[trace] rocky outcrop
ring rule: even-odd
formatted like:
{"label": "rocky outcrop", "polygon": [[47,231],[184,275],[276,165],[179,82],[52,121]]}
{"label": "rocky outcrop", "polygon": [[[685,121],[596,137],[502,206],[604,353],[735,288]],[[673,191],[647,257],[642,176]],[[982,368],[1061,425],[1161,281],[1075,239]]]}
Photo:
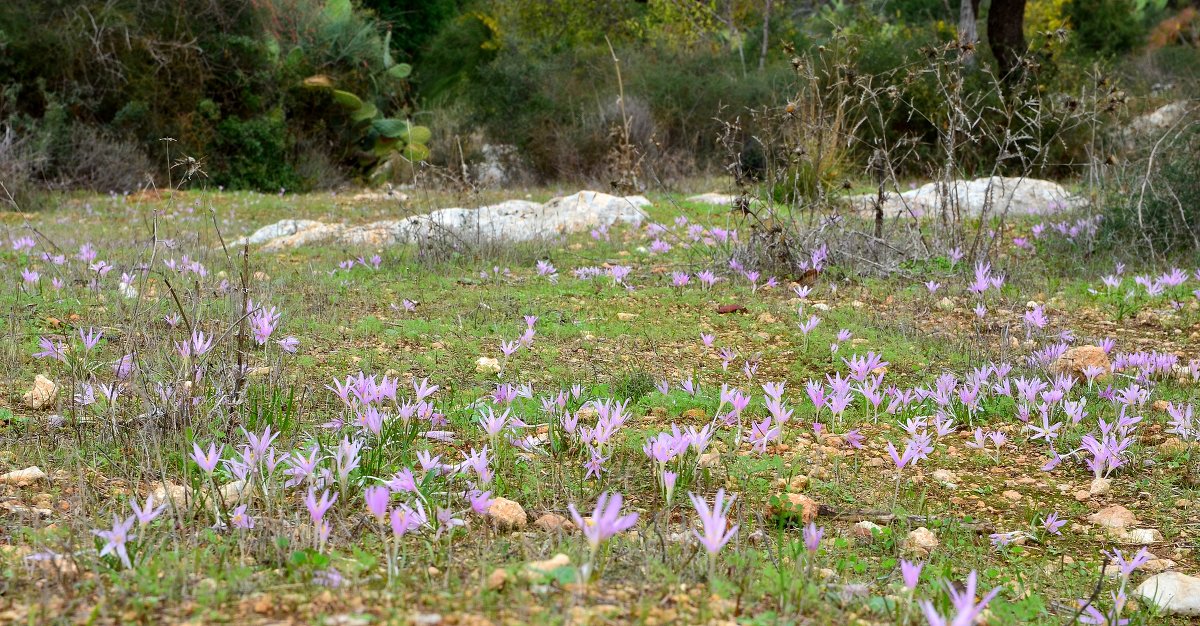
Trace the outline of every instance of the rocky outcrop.
{"label": "rocky outcrop", "polygon": [[387,220],[361,225],[330,224],[309,220],[284,220],[264,227],[233,245],[261,245],[264,251],[280,251],[312,244],[332,242],[346,245],[375,247],[417,243],[441,238],[471,244],[492,243],[509,244],[545,239],[617,224],[640,224],[646,217],[642,209],[651,203],[642,196],[619,197],[592,191],[582,191],[572,195],[553,199],[544,204],[520,200],[512,200],[475,209],[449,208],[396,220]]}
{"label": "rocky outcrop", "polygon": [[[970,180],[958,180],[950,184],[930,183],[899,194],[886,193],[883,207],[885,215],[890,216],[914,214],[919,217],[941,215],[943,204],[951,210],[956,207],[960,215],[980,215],[986,208],[988,215],[1011,214],[1047,214],[1082,207],[1085,201],[1053,181],[1028,178],[995,177]],[[847,200],[853,211],[865,214],[873,214],[876,194],[850,196]]]}

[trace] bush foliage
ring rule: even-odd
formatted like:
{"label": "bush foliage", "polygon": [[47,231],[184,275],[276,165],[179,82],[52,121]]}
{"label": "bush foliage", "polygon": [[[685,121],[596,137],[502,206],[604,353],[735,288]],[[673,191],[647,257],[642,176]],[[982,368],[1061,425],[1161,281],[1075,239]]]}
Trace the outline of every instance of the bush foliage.
{"label": "bush foliage", "polygon": [[[833,58],[825,80],[855,83],[872,76],[871,88],[891,87],[890,96],[865,123],[857,123],[843,160],[818,176],[858,177],[872,151],[884,138],[913,145],[898,174],[923,177],[942,154],[937,144],[953,100],[930,68],[944,61],[937,51],[957,42],[958,3],[916,0],[819,3],[805,10],[784,10],[781,4],[734,0],[694,3],[611,0],[212,0],[196,3],[167,0],[48,0],[0,4],[0,124],[14,132],[30,163],[20,169],[34,184],[124,190],[167,177],[162,138],[173,138],[171,152],[200,158],[210,185],[267,190],[312,188],[408,168],[380,168],[400,156],[448,165],[483,154],[485,144],[514,144],[536,180],[612,181],[613,152],[636,150],[649,179],[722,172],[733,157],[727,123],[735,122],[743,149],[771,115],[789,105],[797,90],[797,64]],[[1021,93],[1052,104],[1069,101],[1088,88],[1093,65],[1137,58],[1153,25],[1174,13],[1166,0],[1029,0],[1025,22],[1031,51]],[[992,60],[984,40],[961,76],[962,90],[995,95],[980,108],[1004,113],[1007,106],[991,81]],[[1049,123],[1037,129],[1056,138],[1043,175],[1069,175],[1084,156],[1084,141]],[[1181,36],[1155,39],[1155,59],[1182,58],[1153,73],[1159,83],[1194,71],[1195,49]],[[964,170],[989,170],[1001,159],[995,147],[963,145],[956,153]],[[437,121],[431,132],[411,126],[412,117]],[[1131,70],[1134,81],[1149,74]]]}
{"label": "bush foliage", "polygon": [[[42,136],[49,150],[36,175],[44,179],[99,185],[70,179],[70,167],[54,147],[71,142],[80,125],[104,129],[135,143],[144,154],[162,154],[156,143],[165,136],[177,140],[173,152],[203,158],[215,184],[267,190],[312,186],[313,181],[299,178],[294,164],[307,158],[299,150],[321,150],[347,170],[363,172],[362,135],[338,108],[330,91],[306,89],[301,81],[319,73],[338,89],[355,94],[381,111],[403,116],[411,109],[406,80],[390,57],[386,29],[370,13],[355,9],[349,0],[214,0],[202,3],[181,3],[168,0],[48,1],[0,4],[0,84],[7,85],[0,95],[0,117],[18,133]],[[161,175],[166,163],[156,166]]]}

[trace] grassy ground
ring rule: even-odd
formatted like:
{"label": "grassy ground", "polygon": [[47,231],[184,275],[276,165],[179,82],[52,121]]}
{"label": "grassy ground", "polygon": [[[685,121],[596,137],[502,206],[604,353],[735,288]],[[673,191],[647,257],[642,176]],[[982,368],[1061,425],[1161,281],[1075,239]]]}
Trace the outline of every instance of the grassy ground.
{"label": "grassy ground", "polygon": [[[7,622],[374,623],[925,623],[912,595],[948,612],[947,586],[978,572],[979,594],[1002,587],[983,615],[988,624],[1067,623],[1101,580],[1098,607],[1109,609],[1121,579],[1100,577],[1105,550],[1121,545],[1086,518],[1100,508],[1120,503],[1164,537],[1147,548],[1188,574],[1200,567],[1193,550],[1197,505],[1188,444],[1169,434],[1162,400],[1195,405],[1200,386],[1185,373],[1149,377],[1150,397],[1134,409],[1142,418],[1106,495],[1086,495],[1093,476],[1077,458],[1042,472],[1049,448],[1019,422],[1014,398],[985,391],[976,413],[950,401],[958,431],[935,439],[929,456],[897,474],[885,445],[904,446],[906,420],[935,414],[932,400],[878,417],[858,392],[841,418],[813,409],[804,382],[849,372],[843,357],[874,351],[889,363],[880,389],[930,387],[946,372],[962,381],[985,364],[1012,363],[1012,376],[1053,378],[1026,358],[1070,329],[1077,345],[1115,338],[1114,354],[1147,350],[1178,354],[1181,367],[1200,357],[1197,277],[1159,296],[1110,297],[1099,280],[1113,265],[1050,232],[1026,251],[1004,243],[992,263],[1007,282],[984,296],[989,313],[976,317],[971,267],[938,258],[887,278],[866,278],[853,267],[826,267],[803,300],[784,276],[773,288],[729,271],[726,245],[685,244],[685,227],[672,227],[674,249],[653,255],[645,231],[614,231],[606,242],[587,236],[478,254],[433,255],[419,248],[359,250],[325,246],[242,258],[220,245],[283,217],[362,222],[444,206],[477,204],[522,193],[477,197],[419,194],[407,202],[353,200],[349,194],[308,196],[178,192],[130,197],[69,197],[48,214],[2,216],[11,240],[33,237],[33,250],[5,249],[3,367],[0,425],[0,473],[36,465],[49,475],[26,486],[0,485],[3,581],[0,585],[0,618]],[[209,478],[189,456],[193,443],[221,445],[228,459],[267,424],[280,434],[273,444],[279,455],[317,443],[330,458],[345,435],[365,440],[359,467],[339,482],[331,457],[329,540],[317,546],[302,487],[284,488],[277,476],[241,498],[254,529],[231,527],[234,499],[195,497],[133,531],[128,568],[95,535],[164,481],[208,494],[207,484],[233,481],[229,466]],[[422,473],[416,452],[428,451],[453,464],[490,441],[477,420],[485,405],[509,410],[529,425],[513,433],[543,438],[532,452],[498,439],[491,442],[491,495],[519,502],[529,519],[591,508],[602,491],[619,492],[639,522],[603,544],[589,580],[579,573],[591,554],[586,539],[570,529],[502,529],[469,509],[466,479]],[[378,437],[354,427],[322,428],[333,418],[354,419],[328,385],[357,372],[398,379],[403,399],[422,378],[441,387],[430,398],[454,440],[431,440],[393,419]],[[753,395],[739,428],[719,427],[703,460],[692,451],[670,464],[680,474],[669,506],[642,443],[673,426],[702,428],[730,408],[718,398],[723,383]],[[606,447],[601,477],[584,477],[589,453],[538,401],[574,386],[569,411],[600,399],[628,400],[628,420]],[[424,477],[419,495],[395,495],[391,504],[424,502],[429,523],[396,540],[366,512],[362,489],[407,467]],[[719,487],[738,496],[728,516],[739,532],[713,560],[689,537],[698,520],[686,492],[710,498]],[[1098,392],[1134,383],[1133,368],[1090,386],[1079,382],[1067,397],[1087,397],[1088,418],[1065,426],[1056,447],[1064,453],[1117,412]],[[793,416],[763,452],[746,443],[749,424],[768,417],[760,384],[783,380]],[[670,227],[680,215],[709,229],[737,227],[726,211],[655,194],[651,218]],[[260,348],[241,331],[242,284],[255,305],[276,306],[282,315],[271,342]],[[824,536],[815,554],[805,549],[799,512],[780,511],[790,492],[818,502]],[[33,410],[21,400],[39,372],[61,385],[55,401]],[[210,353],[182,359],[174,343],[188,341],[188,326],[216,337]],[[575,268],[630,266],[626,287],[607,277],[578,280]],[[499,346],[522,335],[527,314],[538,316],[533,343],[506,359]],[[899,583],[901,558],[926,563],[914,595]],[[117,384],[117,401],[80,402],[85,383]],[[973,426],[1007,434],[1003,448],[972,449]],[[67,359],[35,358],[41,337],[73,344]],[[86,242],[115,270],[102,276],[74,256]],[[497,383],[530,384],[533,397],[495,402]],[[920,525],[932,530],[940,544],[924,554],[905,540]],[[1030,301],[1045,305],[1048,326],[1028,332],[1023,320]],[[1131,600],[1123,612],[1134,623],[1159,623],[1150,608]],[[111,363],[135,353],[136,372],[118,385]],[[989,534],[1027,530],[1021,545],[995,546]],[[570,563],[532,574],[526,564],[560,554]],[[443,506],[467,526],[443,529],[433,514]],[[97,348],[84,350],[77,329],[103,329]],[[1068,521],[1059,537],[1040,527],[1051,512]],[[168,269],[171,260],[203,263],[205,275]],[[695,273],[709,267],[724,279],[701,289]],[[1120,291],[1134,289],[1133,274],[1167,269],[1128,267]],[[870,538],[851,531],[864,518],[882,527]],[[295,355],[272,343],[286,335],[300,340]],[[557,266],[556,281],[534,269],[539,258]],[[122,295],[119,277],[128,272],[139,296]],[[481,356],[500,360],[503,372],[480,370]],[[865,436],[862,450],[846,445],[851,428]],[[693,276],[687,288],[670,285],[676,270]],[[821,322],[806,335],[797,324],[815,313]],[[388,545],[397,545],[396,570],[387,576]],[[1010,235],[1029,237],[1033,223],[1018,223]],[[679,388],[683,378],[700,383],[695,396]],[[527,192],[538,201],[557,194],[545,189]],[[719,348],[738,353],[724,368]],[[22,268],[40,272],[36,282],[21,278]],[[1149,575],[1137,570],[1128,589]]]}

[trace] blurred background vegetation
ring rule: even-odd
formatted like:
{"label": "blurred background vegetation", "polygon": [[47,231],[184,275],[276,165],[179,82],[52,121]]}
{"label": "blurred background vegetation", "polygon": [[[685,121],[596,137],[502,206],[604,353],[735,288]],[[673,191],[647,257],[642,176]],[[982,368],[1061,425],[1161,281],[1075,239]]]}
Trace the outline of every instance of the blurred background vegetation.
{"label": "blurred background vegetation", "polygon": [[[796,93],[798,66],[818,57],[839,76],[892,75],[895,91],[878,120],[852,127],[868,147],[876,136],[906,137],[913,146],[908,164],[936,158],[938,111],[948,99],[941,83],[899,70],[926,62],[938,48],[957,42],[965,10],[954,0],[199,0],[41,0],[0,4],[0,180],[16,195],[24,188],[79,188],[119,193],[179,179],[186,155],[197,159],[207,176],[189,184],[276,191],[332,188],[351,183],[404,182],[422,161],[457,171],[498,154],[497,146],[510,146],[520,168],[510,168],[510,183],[607,182],[615,132],[642,155],[647,179],[669,180],[724,172],[730,121],[737,120],[742,136],[753,136],[756,112],[787,106]],[[1200,17],[1184,0],[985,0],[970,7],[979,36],[963,88],[986,83],[998,66],[989,41],[994,11],[1014,12],[1029,51],[1021,78],[1043,97],[1069,100],[1101,80],[1120,85],[1140,110],[1195,95],[1200,77]],[[1052,163],[1071,163],[1085,144],[1062,141]],[[985,168],[995,154],[962,154]],[[618,59],[623,85],[618,85],[613,53]]]}

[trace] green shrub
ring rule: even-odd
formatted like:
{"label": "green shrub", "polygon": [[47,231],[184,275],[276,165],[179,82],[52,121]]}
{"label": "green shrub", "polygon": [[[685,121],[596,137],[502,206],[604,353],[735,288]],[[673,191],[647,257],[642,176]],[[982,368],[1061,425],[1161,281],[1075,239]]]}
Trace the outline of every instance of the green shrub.
{"label": "green shrub", "polygon": [[423,97],[433,102],[441,102],[458,93],[465,84],[477,78],[477,71],[496,57],[498,46],[494,25],[480,14],[470,13],[459,17],[446,25],[430,42],[416,71],[416,79]]}
{"label": "green shrub", "polygon": [[[215,180],[230,187],[265,189],[296,186],[304,181],[294,173],[300,158],[308,171],[320,171],[329,163],[357,176],[363,175],[362,132],[354,132],[356,120],[301,89],[301,81],[319,73],[338,89],[357,94],[384,116],[403,118],[412,110],[403,64],[392,61],[386,28],[368,12],[357,8],[353,0],[208,0],[198,3],[169,0],[47,0],[30,3],[0,3],[0,120],[32,138],[45,155],[40,178],[83,186],[108,184],[94,164],[129,151],[131,145],[144,154],[161,154],[160,139],[173,137],[172,154],[204,158]],[[69,159],[82,153],[72,136],[81,128],[92,129],[105,148],[87,153],[90,161],[76,165]],[[167,163],[154,159],[159,180],[165,182]],[[303,180],[326,180],[342,178],[312,174]],[[312,154],[316,148],[327,151],[323,157]],[[292,149],[303,138],[303,150]]]}
{"label": "green shrub", "polygon": [[288,160],[288,148],[287,127],[280,112],[274,114],[247,119],[225,118],[217,126],[216,136],[210,153],[214,155],[209,165],[209,175],[213,184],[222,185],[228,188],[251,189],[267,192],[296,188],[300,181]]}
{"label": "green shrub", "polygon": [[[516,145],[542,180],[562,177],[607,180],[607,159],[614,146],[613,130],[622,124],[614,66],[609,48],[581,46],[567,53],[551,52],[528,42],[508,40],[492,60],[481,64],[466,81],[459,82],[459,106],[466,104],[470,120],[484,130],[489,141]],[[664,46],[625,46],[617,47],[626,98],[625,113],[631,117],[631,141],[646,158],[645,163],[658,178],[668,178],[722,166],[730,157],[717,146],[723,120],[738,117],[748,121],[751,109],[780,104],[792,71],[785,65],[775,61],[763,71],[747,70],[735,53],[705,49],[679,50]]]}
{"label": "green shrub", "polygon": [[1144,43],[1148,30],[1133,0],[1070,0],[1067,5],[1067,16],[1073,28],[1073,43],[1080,51],[1104,57],[1112,57],[1133,51]]}
{"label": "green shrub", "polygon": [[[1147,174],[1145,161],[1133,162],[1125,173],[1117,179],[1117,184],[1107,198],[1103,232],[1112,244],[1129,245],[1144,252],[1167,256],[1187,252],[1200,252],[1200,123],[1192,119],[1191,124],[1159,145],[1154,155],[1154,165]],[[1158,136],[1147,139],[1157,143]]]}

